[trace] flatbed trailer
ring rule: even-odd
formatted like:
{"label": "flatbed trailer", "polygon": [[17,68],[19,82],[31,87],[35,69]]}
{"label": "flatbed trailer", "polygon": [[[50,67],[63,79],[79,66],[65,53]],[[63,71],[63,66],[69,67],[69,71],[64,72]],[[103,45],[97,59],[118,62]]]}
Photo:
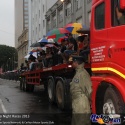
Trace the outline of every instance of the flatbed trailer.
{"label": "flatbed trailer", "polygon": [[[68,64],[61,64],[54,66],[46,68],[44,68],[32,71],[27,71],[21,74],[21,78],[20,87],[21,90],[26,91],[33,92],[34,88],[35,85],[39,86],[40,85],[44,85],[45,90],[47,90],[48,96],[49,101],[52,103],[57,103],[59,108],[62,109],[69,109],[70,107],[70,95],[69,91],[70,83],[74,75],[75,71],[72,67],[72,64],[70,63]],[[86,64],[85,67],[88,69],[90,69],[90,64]]]}

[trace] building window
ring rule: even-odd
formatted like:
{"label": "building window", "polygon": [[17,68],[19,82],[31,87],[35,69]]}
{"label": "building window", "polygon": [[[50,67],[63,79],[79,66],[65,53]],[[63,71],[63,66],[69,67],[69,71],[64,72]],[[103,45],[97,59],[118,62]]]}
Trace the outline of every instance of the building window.
{"label": "building window", "polygon": [[76,10],[78,10],[81,6],[81,0],[76,0]]}
{"label": "building window", "polygon": [[105,26],[105,3],[102,3],[96,7],[95,10],[95,25],[96,29],[103,29]]}
{"label": "building window", "polygon": [[71,14],[71,3],[67,4],[66,8],[65,13],[66,16],[70,16]]}
{"label": "building window", "polygon": [[25,23],[28,23],[28,20],[25,19]]}
{"label": "building window", "polygon": [[66,16],[70,16],[71,14],[71,8],[67,8],[66,11]]}
{"label": "building window", "polygon": [[25,10],[24,15],[28,16],[28,11],[26,11]]}
{"label": "building window", "polygon": [[28,19],[28,15],[27,17],[25,14],[24,19]]}
{"label": "building window", "polygon": [[24,10],[28,10],[28,7],[24,7]]}
{"label": "building window", "polygon": [[54,29],[56,26],[56,19],[54,19],[52,20],[53,26]]}

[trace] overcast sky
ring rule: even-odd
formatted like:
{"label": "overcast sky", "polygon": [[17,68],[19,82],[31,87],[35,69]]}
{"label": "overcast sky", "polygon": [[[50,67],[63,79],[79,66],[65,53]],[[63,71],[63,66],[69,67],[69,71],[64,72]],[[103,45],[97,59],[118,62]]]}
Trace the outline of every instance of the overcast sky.
{"label": "overcast sky", "polygon": [[12,46],[14,47],[15,46],[14,39],[14,0],[0,0],[0,44],[2,44]]}

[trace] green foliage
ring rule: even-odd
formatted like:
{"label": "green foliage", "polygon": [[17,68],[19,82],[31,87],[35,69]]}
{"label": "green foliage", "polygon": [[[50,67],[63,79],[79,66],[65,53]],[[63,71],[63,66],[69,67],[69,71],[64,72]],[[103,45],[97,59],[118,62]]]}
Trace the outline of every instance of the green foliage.
{"label": "green foliage", "polygon": [[4,45],[0,45],[0,67],[1,67],[5,70],[3,71],[7,70],[5,71],[9,70],[13,70],[15,66],[15,64],[13,63],[17,62],[17,50],[13,47],[8,46]]}

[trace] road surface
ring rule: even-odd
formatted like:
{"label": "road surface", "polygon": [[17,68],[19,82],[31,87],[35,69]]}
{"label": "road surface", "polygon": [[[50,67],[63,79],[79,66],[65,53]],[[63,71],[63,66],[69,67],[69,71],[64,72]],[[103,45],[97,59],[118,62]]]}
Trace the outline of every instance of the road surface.
{"label": "road surface", "polygon": [[[62,111],[59,110],[56,105],[53,105],[49,104],[49,103],[46,92],[44,91],[43,86],[35,87],[35,89],[33,93],[29,93],[21,91],[19,88],[19,82],[8,80],[6,80],[0,79],[0,114],[11,114],[10,118],[11,116],[12,118],[12,114],[20,115],[26,117],[28,121],[29,120],[28,117],[29,117],[33,120],[39,121],[40,120],[44,121],[40,123],[37,124],[44,124],[48,125],[48,122],[45,121],[49,120],[50,121],[49,124],[58,125],[70,125],[71,123],[71,112],[69,111],[66,112]],[[38,123],[34,123],[31,125],[35,125]],[[23,125],[25,124],[24,122]],[[31,123],[26,123],[29,124]],[[45,122],[47,123],[44,123]]]}

